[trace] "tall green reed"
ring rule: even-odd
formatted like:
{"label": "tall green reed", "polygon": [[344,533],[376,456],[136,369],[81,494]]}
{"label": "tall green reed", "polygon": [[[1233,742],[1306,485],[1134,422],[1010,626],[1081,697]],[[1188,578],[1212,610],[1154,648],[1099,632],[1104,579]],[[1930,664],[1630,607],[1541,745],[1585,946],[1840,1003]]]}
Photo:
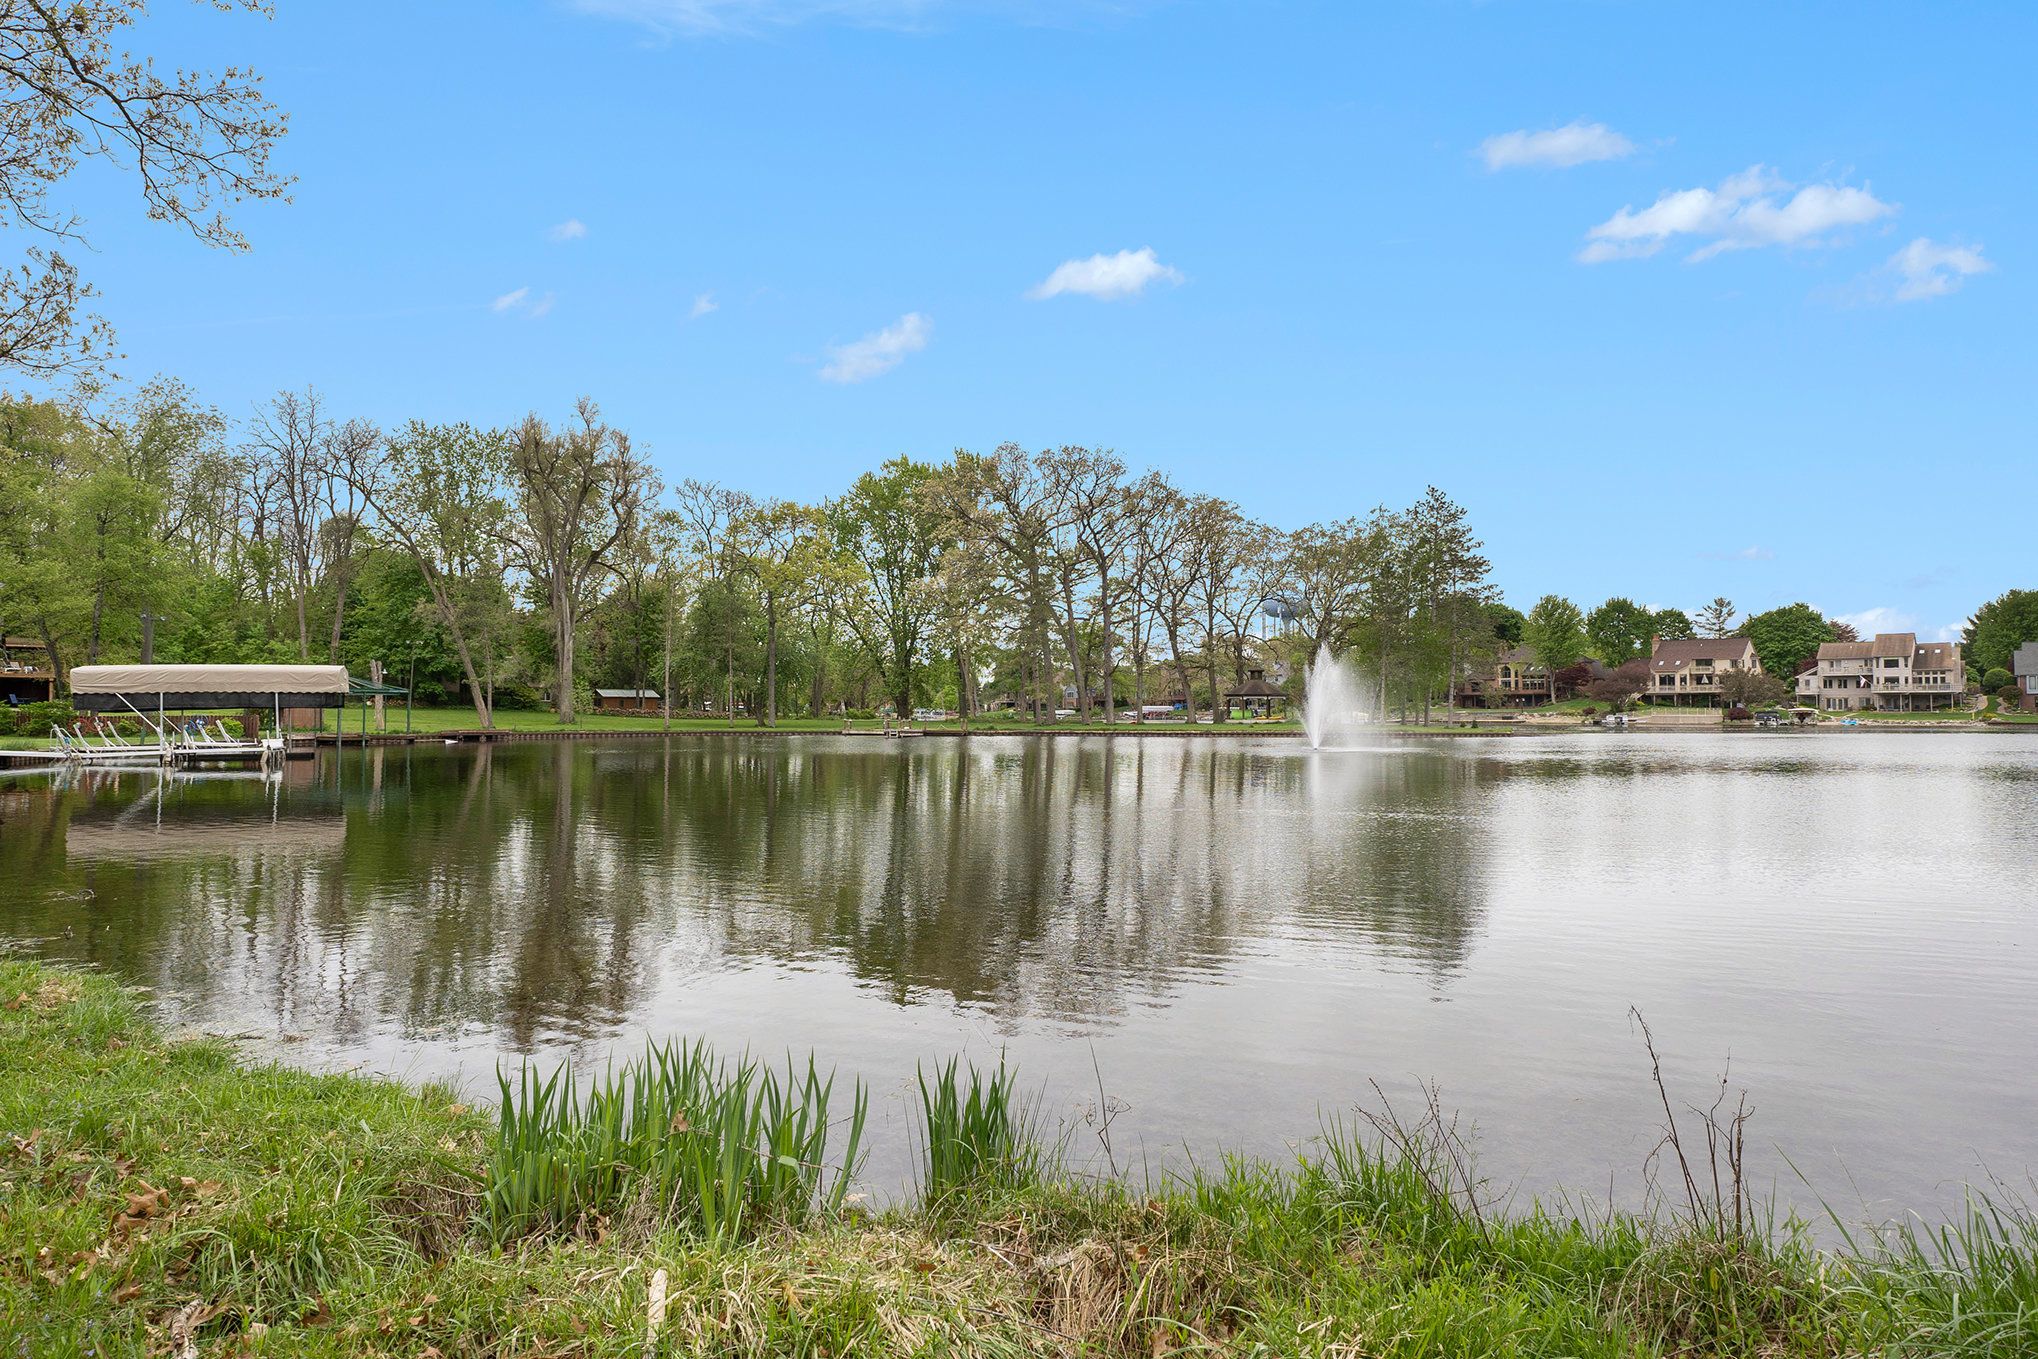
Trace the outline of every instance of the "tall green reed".
{"label": "tall green reed", "polygon": [[1021,1106],[1015,1095],[1015,1076],[1001,1056],[996,1069],[986,1072],[971,1063],[964,1069],[957,1058],[918,1072],[922,1116],[920,1170],[922,1198],[929,1204],[984,1191],[1017,1189],[1039,1180],[1047,1165],[1033,1117]]}
{"label": "tall green reed", "polygon": [[689,1226],[716,1240],[732,1240],[759,1221],[799,1222],[813,1212],[839,1209],[860,1155],[869,1097],[860,1080],[854,1088],[843,1153],[831,1165],[828,1154],[834,1081],[809,1058],[803,1071],[789,1060],[782,1073],[748,1057],[732,1063],[717,1058],[705,1043],[650,1044],[643,1057],[608,1069],[582,1093],[565,1064],[543,1077],[525,1063],[515,1079],[498,1070],[502,1112],[483,1207],[484,1222],[498,1238],[544,1229],[572,1229],[627,1208],[646,1212],[661,1224]]}
{"label": "tall green reed", "polygon": [[1944,1355],[1962,1359],[1993,1359],[2038,1354],[2038,1212],[2013,1189],[1997,1183],[1993,1191],[1971,1188],[1961,1213],[1940,1224],[1909,1218],[1872,1231],[1853,1228],[1837,1213],[1827,1210],[1845,1247],[1836,1276],[1840,1294],[1866,1314],[1891,1353]]}

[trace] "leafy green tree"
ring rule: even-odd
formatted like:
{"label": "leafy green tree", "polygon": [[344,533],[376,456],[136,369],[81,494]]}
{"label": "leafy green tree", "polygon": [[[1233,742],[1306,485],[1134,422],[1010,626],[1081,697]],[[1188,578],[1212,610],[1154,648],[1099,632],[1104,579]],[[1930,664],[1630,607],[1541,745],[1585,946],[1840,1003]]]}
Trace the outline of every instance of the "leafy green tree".
{"label": "leafy green tree", "polygon": [[1644,656],[1654,629],[1655,615],[1626,597],[1612,597],[1587,614],[1585,629],[1594,654],[1610,667],[1618,667],[1630,660]]}
{"label": "leafy green tree", "polygon": [[1655,635],[1663,639],[1688,639],[1698,636],[1693,621],[1680,609],[1668,608],[1654,613],[1651,629]]}
{"label": "leafy green tree", "polygon": [[1602,678],[1592,682],[1588,689],[1592,698],[1608,705],[1611,711],[1623,712],[1649,690],[1651,680],[1649,662],[1638,657],[1624,663]]}
{"label": "leafy green tree", "polygon": [[1348,646],[1351,619],[1363,606],[1369,545],[1367,524],[1355,517],[1327,523],[1312,524],[1289,535],[1285,545],[1286,573],[1297,614],[1318,645],[1336,651]]}
{"label": "leafy green tree", "polygon": [[1523,642],[1547,675],[1553,677],[1552,697],[1555,698],[1554,678],[1559,671],[1576,663],[1584,654],[1588,643],[1583,615],[1575,604],[1563,597],[1552,594],[1541,598],[1527,616],[1523,630]]}
{"label": "leafy green tree", "polygon": [[1492,601],[1485,606],[1486,617],[1495,639],[1504,646],[1523,645],[1527,617],[1519,610],[1498,601]]}
{"label": "leafy green tree", "polygon": [[355,570],[342,657],[355,673],[366,673],[370,661],[383,661],[389,682],[413,687],[422,702],[458,702],[462,672],[460,660],[440,617],[419,563],[403,548],[373,546],[361,554]]}
{"label": "leafy green tree", "polygon": [[845,496],[830,507],[830,531],[844,553],[863,568],[854,606],[848,613],[848,624],[878,666],[898,714],[911,712],[915,679],[932,618],[933,604],[921,583],[932,574],[947,536],[942,516],[930,502],[934,468],[900,456],[859,477]]}
{"label": "leafy green tree", "polygon": [[505,435],[463,424],[435,425],[413,420],[380,446],[380,458],[363,458],[344,467],[362,501],[377,515],[382,536],[412,556],[454,653],[482,729],[493,728],[494,662],[499,638],[508,630],[509,601],[503,583],[503,546],[508,534],[509,509],[504,497],[509,451]]}
{"label": "leafy green tree", "polygon": [[50,401],[8,400],[0,403],[0,617],[7,631],[34,635],[44,644],[52,670],[64,674],[77,621],[84,617],[89,602],[70,550],[70,493],[64,473],[83,437],[78,420],[60,405]]}
{"label": "leafy green tree", "polygon": [[598,581],[615,568],[618,552],[635,538],[648,499],[657,491],[649,470],[634,457],[627,434],[604,423],[593,401],[581,398],[573,422],[556,433],[535,415],[527,416],[511,442],[507,463],[511,508],[509,540],[533,586],[542,593],[551,625],[555,674],[554,699],[558,722],[570,725],[574,717],[577,682],[575,654],[579,617]]}
{"label": "leafy green tree", "polygon": [[1789,697],[1790,689],[1783,679],[1771,673],[1736,669],[1726,671],[1720,681],[1720,694],[1731,705],[1751,709],[1781,705]]}
{"label": "leafy green tree", "polygon": [[2012,589],[1979,607],[1963,631],[1962,638],[1969,662],[1985,670],[2010,668],[2014,651],[2025,642],[2038,641],[2038,590]]}
{"label": "leafy green tree", "polygon": [[[259,76],[244,68],[188,69],[119,47],[132,34],[149,31],[146,0],[37,0],[7,6],[0,28],[0,76],[7,90],[4,155],[0,155],[0,225],[16,227],[52,246],[29,245],[23,265],[0,273],[0,364],[37,378],[96,368],[109,357],[112,335],[104,321],[79,309],[94,293],[56,246],[82,241],[80,219],[50,201],[50,193],[86,160],[134,173],[149,219],[179,227],[204,244],[230,250],[246,249],[246,241],[227,223],[227,208],[242,200],[281,197],[290,181],[270,169],[271,152],[286,130],[285,120],[262,95]],[[224,0],[213,8],[268,9],[260,0]]]}
{"label": "leafy green tree", "polygon": [[1980,686],[1986,691],[1993,692],[1998,691],[2004,686],[2012,683],[2013,679],[2012,673],[2007,669],[1999,666],[1992,667],[1983,674]]}
{"label": "leafy green tree", "polygon": [[[1498,590],[1490,580],[1491,564],[1471,530],[1467,511],[1432,485],[1409,513],[1411,560],[1416,573],[1419,620],[1432,675],[1441,669],[1447,708],[1455,706],[1456,683],[1467,667],[1494,654],[1496,640],[1484,609],[1497,598]],[[1426,683],[1422,694],[1426,718],[1431,690]]]}
{"label": "leafy green tree", "polygon": [[1833,639],[1831,628],[1824,617],[1808,604],[1798,602],[1749,617],[1742,630],[1753,645],[1764,670],[1786,680],[1797,674],[1806,662],[1814,658],[1820,645]]}
{"label": "leafy green tree", "polygon": [[739,694],[747,695],[756,687],[763,658],[763,625],[754,600],[734,576],[707,581],[698,592],[688,615],[677,664],[690,690],[702,696],[720,693],[725,717],[733,724]]}
{"label": "leafy green tree", "polygon": [[730,536],[736,568],[750,581],[762,611],[765,630],[765,704],[759,722],[775,727],[778,717],[780,636],[782,623],[813,591],[837,588],[854,581],[853,572],[846,577],[828,539],[826,518],[822,510],[781,500],[768,500],[751,508],[732,522]]}
{"label": "leafy green tree", "polygon": [[1732,601],[1724,596],[1718,596],[1700,610],[1696,623],[1698,634],[1708,638],[1724,637],[1732,633],[1737,616],[1737,611]]}

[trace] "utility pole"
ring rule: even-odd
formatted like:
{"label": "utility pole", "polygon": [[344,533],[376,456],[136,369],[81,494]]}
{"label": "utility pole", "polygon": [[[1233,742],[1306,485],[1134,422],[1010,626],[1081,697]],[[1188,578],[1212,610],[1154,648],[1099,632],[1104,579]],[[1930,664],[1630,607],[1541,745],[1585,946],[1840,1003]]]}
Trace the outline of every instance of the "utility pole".
{"label": "utility pole", "polygon": [[141,664],[146,665],[153,664],[154,626],[160,616],[145,610],[140,614],[141,630]]}

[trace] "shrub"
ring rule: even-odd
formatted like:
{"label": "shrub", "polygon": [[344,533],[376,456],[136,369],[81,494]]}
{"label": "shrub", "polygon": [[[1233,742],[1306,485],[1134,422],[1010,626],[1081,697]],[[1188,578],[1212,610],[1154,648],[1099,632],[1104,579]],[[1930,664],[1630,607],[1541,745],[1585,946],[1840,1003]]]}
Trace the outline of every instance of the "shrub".
{"label": "shrub", "polygon": [[1986,671],[1981,680],[1981,688],[1993,692],[1998,692],[2005,686],[2013,684],[2013,677],[2009,671],[2001,667],[1992,667]]}
{"label": "shrub", "polygon": [[[494,688],[494,709],[502,711],[542,711],[547,705],[544,696],[531,684],[521,681],[498,681]],[[466,706],[471,702],[463,692],[456,700],[459,705]]]}
{"label": "shrub", "polygon": [[2023,692],[2015,682],[2001,686],[1997,691],[2000,708],[2014,708],[2020,706],[2023,698]]}
{"label": "shrub", "polygon": [[1726,720],[1731,721],[1747,721],[1752,720],[1752,714],[1749,709],[1743,706],[1736,705],[1727,711]]}
{"label": "shrub", "polygon": [[33,736],[48,736],[51,726],[59,726],[67,730],[80,719],[76,711],[68,702],[39,702],[26,704],[12,711],[12,730],[18,734]]}
{"label": "shrub", "polygon": [[1600,710],[1596,704],[1586,704],[1581,711],[1582,715],[1589,717],[1597,715]]}

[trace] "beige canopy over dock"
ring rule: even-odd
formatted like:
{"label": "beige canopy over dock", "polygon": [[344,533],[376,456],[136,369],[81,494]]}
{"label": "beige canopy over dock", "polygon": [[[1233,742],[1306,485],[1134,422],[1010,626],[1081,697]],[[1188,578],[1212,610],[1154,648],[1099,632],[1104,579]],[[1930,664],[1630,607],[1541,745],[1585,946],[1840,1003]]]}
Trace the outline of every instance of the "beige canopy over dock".
{"label": "beige canopy over dock", "polygon": [[150,665],[77,666],[69,672],[73,706],[89,711],[262,708],[343,708],[350,694],[350,677],[344,665]]}

